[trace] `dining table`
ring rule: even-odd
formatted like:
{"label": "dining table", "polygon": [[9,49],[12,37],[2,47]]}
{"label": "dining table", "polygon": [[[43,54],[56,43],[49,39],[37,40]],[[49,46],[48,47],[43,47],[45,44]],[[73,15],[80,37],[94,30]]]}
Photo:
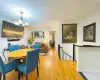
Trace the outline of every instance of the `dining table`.
{"label": "dining table", "polygon": [[8,53],[8,57],[10,58],[17,59],[23,59],[27,56],[27,52],[33,50],[33,48],[29,48],[25,49],[21,49],[13,51]]}

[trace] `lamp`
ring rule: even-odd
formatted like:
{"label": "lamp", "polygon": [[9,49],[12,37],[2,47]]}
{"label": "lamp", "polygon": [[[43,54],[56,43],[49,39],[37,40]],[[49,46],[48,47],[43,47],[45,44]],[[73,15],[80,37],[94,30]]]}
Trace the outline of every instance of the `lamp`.
{"label": "lamp", "polygon": [[21,10],[20,13],[21,15],[20,20],[14,22],[15,25],[23,26],[27,26],[26,27],[30,24],[28,22],[24,22],[23,18],[22,14],[23,16],[23,12]]}

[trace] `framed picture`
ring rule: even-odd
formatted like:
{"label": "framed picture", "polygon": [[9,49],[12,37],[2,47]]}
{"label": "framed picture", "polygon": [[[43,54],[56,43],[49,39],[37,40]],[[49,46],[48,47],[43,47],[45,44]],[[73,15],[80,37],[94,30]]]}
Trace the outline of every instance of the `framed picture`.
{"label": "framed picture", "polygon": [[35,31],[34,33],[34,37],[39,38],[44,38],[44,32],[42,31]]}
{"label": "framed picture", "polygon": [[76,43],[77,41],[77,24],[62,24],[62,43]]}
{"label": "framed picture", "polygon": [[84,25],[83,34],[83,41],[91,42],[95,42],[96,32],[96,23],[92,23],[92,24],[85,26]]}

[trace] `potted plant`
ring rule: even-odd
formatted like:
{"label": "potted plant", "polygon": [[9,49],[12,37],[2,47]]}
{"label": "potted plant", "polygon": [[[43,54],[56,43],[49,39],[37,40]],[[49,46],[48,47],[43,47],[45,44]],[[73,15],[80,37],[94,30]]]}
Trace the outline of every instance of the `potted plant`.
{"label": "potted plant", "polygon": [[29,47],[31,47],[35,39],[35,38],[36,37],[33,36],[29,37],[28,41]]}

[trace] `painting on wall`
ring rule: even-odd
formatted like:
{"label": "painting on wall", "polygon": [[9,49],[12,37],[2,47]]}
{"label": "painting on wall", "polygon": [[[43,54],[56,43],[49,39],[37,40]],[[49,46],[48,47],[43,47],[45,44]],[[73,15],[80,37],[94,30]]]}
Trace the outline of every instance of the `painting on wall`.
{"label": "painting on wall", "polygon": [[62,24],[62,43],[76,43],[77,41],[77,24]]}
{"label": "painting on wall", "polygon": [[95,37],[96,33],[96,23],[92,23],[92,24],[85,26],[84,25],[83,34],[83,41],[91,42],[95,42],[96,35]]}
{"label": "painting on wall", "polygon": [[35,31],[34,33],[34,37],[39,38],[44,38],[44,32],[42,31]]}

